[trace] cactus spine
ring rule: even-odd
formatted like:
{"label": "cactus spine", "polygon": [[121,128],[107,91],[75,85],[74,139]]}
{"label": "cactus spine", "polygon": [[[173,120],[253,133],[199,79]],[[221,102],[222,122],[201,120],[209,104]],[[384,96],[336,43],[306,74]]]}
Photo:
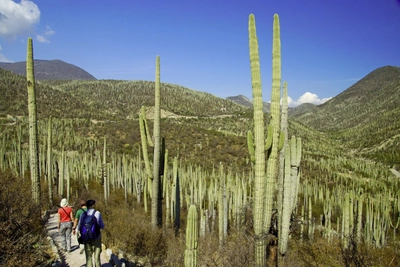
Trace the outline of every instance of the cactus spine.
{"label": "cactus spine", "polygon": [[32,194],[33,200],[38,204],[41,198],[40,185],[39,164],[37,122],[36,97],[35,87],[34,68],[33,51],[32,38],[28,38],[27,51],[26,67],[27,79],[28,101],[29,127],[29,141],[30,163],[30,168],[32,184]]}
{"label": "cactus spine", "polygon": [[188,214],[186,232],[186,242],[185,257],[184,261],[185,267],[193,267],[197,266],[197,258],[198,250],[197,252],[198,244],[198,216],[196,207],[194,204],[190,205]]}

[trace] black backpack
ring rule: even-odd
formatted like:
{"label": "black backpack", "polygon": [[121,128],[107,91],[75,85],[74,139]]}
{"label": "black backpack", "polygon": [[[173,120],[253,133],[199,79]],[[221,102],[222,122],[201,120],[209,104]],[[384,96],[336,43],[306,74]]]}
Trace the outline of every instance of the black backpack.
{"label": "black backpack", "polygon": [[86,210],[81,216],[80,219],[81,220],[80,233],[81,234],[80,239],[82,243],[89,241],[96,240],[100,235],[100,227],[98,223],[97,219],[95,216],[96,210],[95,210],[89,215]]}

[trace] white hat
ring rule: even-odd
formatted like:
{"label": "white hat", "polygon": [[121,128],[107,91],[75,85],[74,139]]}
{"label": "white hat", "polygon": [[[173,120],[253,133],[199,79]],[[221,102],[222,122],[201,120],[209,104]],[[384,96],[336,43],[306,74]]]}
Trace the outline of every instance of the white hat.
{"label": "white hat", "polygon": [[63,198],[61,201],[60,206],[62,207],[66,207],[68,204],[68,202],[66,198]]}

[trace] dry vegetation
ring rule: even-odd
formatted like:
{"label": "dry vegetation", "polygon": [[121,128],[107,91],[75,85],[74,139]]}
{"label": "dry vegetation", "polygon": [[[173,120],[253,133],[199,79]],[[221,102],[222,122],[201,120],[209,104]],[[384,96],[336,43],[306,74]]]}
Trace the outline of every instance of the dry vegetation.
{"label": "dry vegetation", "polygon": [[0,259],[0,266],[50,266],[55,257],[46,238],[47,234],[43,227],[44,223],[39,206],[34,204],[31,197],[31,189],[29,179],[23,180],[22,178],[18,178],[7,172],[0,172]]}

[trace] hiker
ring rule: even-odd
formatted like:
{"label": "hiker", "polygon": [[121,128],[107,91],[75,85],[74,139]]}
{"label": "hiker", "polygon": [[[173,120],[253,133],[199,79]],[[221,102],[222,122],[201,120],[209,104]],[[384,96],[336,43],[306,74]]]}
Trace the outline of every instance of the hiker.
{"label": "hiker", "polygon": [[61,234],[61,250],[65,252],[66,251],[71,252],[71,241],[72,223],[74,218],[72,209],[69,205],[68,207],[68,202],[66,198],[63,198],[60,203],[60,207],[58,210],[59,219],[58,222],[58,228]]}
{"label": "hiker", "polygon": [[101,267],[100,256],[102,248],[101,247],[101,233],[100,229],[104,229],[104,223],[100,212],[94,209],[95,201],[96,200],[90,199],[86,201],[87,211],[82,214],[79,220],[77,230],[79,235],[84,241],[84,245],[86,260],[86,266],[92,266],[92,257],[94,252],[94,262],[96,267]]}
{"label": "hiker", "polygon": [[[82,199],[79,201],[80,209],[78,209],[75,215],[73,226],[72,228],[74,236],[76,233],[76,228],[78,224],[78,222],[82,214],[86,211],[87,211],[86,201]],[[79,239],[78,237],[78,241],[80,248],[81,246],[80,254],[83,254],[84,250],[84,245],[79,243]]]}

